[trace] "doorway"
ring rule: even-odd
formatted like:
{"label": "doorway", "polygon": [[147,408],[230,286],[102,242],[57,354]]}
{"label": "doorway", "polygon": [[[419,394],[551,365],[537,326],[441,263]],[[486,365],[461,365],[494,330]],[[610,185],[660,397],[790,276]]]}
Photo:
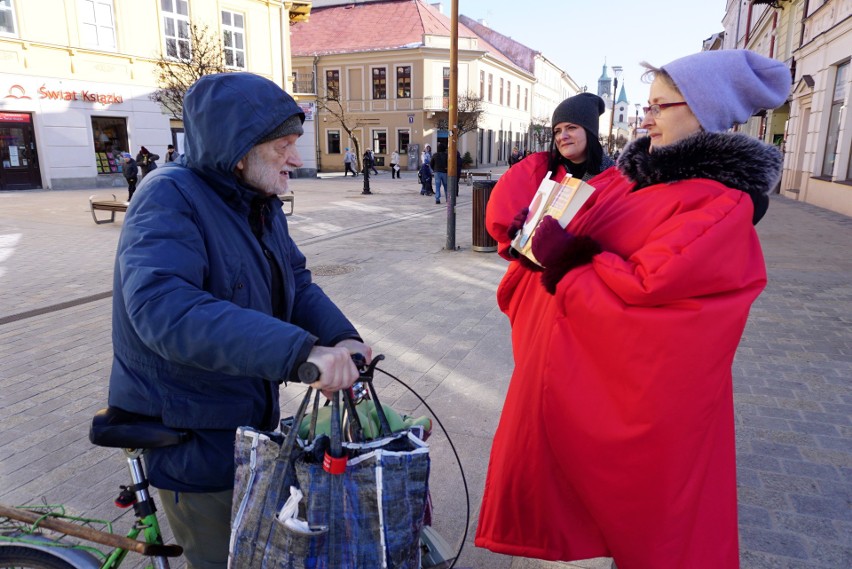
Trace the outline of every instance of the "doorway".
{"label": "doorway", "polygon": [[0,112],[0,190],[11,190],[40,189],[42,185],[32,118],[31,113]]}

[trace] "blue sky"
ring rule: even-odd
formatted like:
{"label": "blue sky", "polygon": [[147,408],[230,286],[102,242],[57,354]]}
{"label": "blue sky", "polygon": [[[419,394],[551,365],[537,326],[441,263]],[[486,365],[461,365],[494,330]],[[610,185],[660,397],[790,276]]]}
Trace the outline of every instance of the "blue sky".
{"label": "blue sky", "polygon": [[[580,85],[587,85],[590,92],[596,92],[603,64],[622,66],[627,95],[631,103],[646,103],[649,86],[641,81],[641,60],[656,66],[663,65],[679,57],[700,51],[703,40],[723,30],[721,21],[725,12],[726,0],[648,0],[641,2],[634,0],[458,0],[459,13],[474,19],[485,19],[489,27],[538,51],[565,71]],[[444,15],[451,14],[451,0],[442,0]]]}

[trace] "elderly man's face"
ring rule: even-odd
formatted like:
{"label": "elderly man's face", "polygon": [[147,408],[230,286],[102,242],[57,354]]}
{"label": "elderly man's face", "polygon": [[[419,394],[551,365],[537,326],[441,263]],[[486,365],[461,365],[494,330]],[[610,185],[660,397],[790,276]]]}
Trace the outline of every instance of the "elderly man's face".
{"label": "elderly man's face", "polygon": [[244,183],[264,195],[268,196],[285,194],[289,192],[289,173],[304,165],[295,146],[300,135],[291,134],[253,147],[246,156],[237,163],[236,168]]}

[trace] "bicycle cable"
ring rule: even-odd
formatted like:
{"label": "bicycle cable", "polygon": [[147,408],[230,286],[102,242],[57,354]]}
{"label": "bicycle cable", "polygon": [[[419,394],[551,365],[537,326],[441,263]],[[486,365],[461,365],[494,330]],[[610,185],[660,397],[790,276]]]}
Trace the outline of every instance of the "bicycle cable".
{"label": "bicycle cable", "polygon": [[452,564],[446,569],[453,569],[458,561],[463,550],[467,538],[470,521],[470,500],[468,487],[462,464],[459,455],[453,442],[448,432],[434,411],[429,405],[415,390],[400,379],[392,374],[378,367],[374,367],[374,369],[381,372],[399,383],[413,394],[426,408],[432,415],[446,437],[458,464],[463,484],[466,500],[466,522],[461,543]]}

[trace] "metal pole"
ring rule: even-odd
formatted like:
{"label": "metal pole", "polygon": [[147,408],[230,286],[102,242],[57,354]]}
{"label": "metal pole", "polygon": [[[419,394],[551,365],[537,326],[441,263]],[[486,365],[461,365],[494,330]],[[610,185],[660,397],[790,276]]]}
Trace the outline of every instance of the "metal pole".
{"label": "metal pole", "polygon": [[613,78],[614,86],[613,93],[612,95],[611,116],[609,134],[608,155],[612,156],[614,147],[613,129],[614,123],[615,99],[618,86],[618,80],[617,76]]}
{"label": "metal pole", "polygon": [[458,162],[457,158],[458,136],[458,111],[457,107],[458,101],[458,0],[452,0],[451,17],[451,28],[450,37],[451,41],[450,56],[450,81],[448,103],[448,126],[449,130],[448,159],[448,184],[449,188],[447,222],[447,234],[446,249],[453,251],[456,249],[456,195],[458,191]]}
{"label": "metal pole", "polygon": [[362,164],[363,170],[362,175],[363,173],[363,187],[362,194],[371,194],[370,183],[369,179],[370,177],[370,168],[366,163],[366,159],[364,159]]}

